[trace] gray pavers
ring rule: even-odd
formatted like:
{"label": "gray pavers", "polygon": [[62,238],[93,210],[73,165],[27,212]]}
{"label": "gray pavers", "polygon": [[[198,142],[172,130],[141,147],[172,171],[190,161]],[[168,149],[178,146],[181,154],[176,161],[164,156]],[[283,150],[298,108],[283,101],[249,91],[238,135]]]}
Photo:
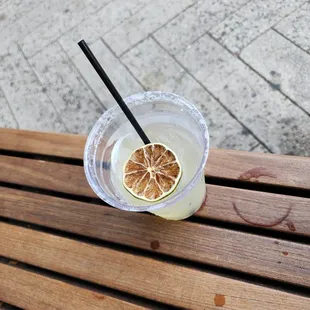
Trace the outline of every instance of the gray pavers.
{"label": "gray pavers", "polygon": [[[102,65],[122,96],[126,97],[134,93],[138,93],[143,91],[142,87],[129,72],[116,56],[112,53],[104,43],[100,39],[89,46],[95,55],[100,63]],[[105,108],[109,108],[115,105],[116,103],[112,96],[103,84],[102,81],[82,52],[72,58],[74,63],[80,72]]]}
{"label": "gray pavers", "polygon": [[[279,153],[296,153],[306,155],[310,155],[310,148],[308,143],[306,143],[306,133],[310,134],[310,126],[309,117],[278,91],[274,89],[262,78],[253,71],[239,59],[232,55],[219,44],[207,35],[206,35],[192,45],[192,49],[186,49],[177,55],[177,59],[184,64],[193,75],[216,97],[245,125],[263,142],[274,152]],[[293,135],[298,133],[305,144],[301,143],[297,145],[292,140],[288,143],[284,142],[288,138],[292,139]],[[295,126],[296,130],[291,129]],[[195,61],[199,58],[199,62]]]}
{"label": "gray pavers", "polygon": [[3,0],[0,5],[0,127],[8,127],[26,129],[87,134],[98,117],[115,102],[77,45],[78,40],[85,39],[121,93],[124,97],[146,90],[163,90],[177,93],[195,104],[203,114],[209,126],[212,147],[217,147],[310,156],[310,115],[310,74],[310,6],[307,0],[174,0],[134,0],[130,1],[114,0],[55,0],[51,1],[35,0]]}
{"label": "gray pavers", "polygon": [[238,11],[224,20],[222,23],[217,26],[211,31],[212,35],[227,47],[231,52],[238,53],[252,41],[279,21],[288,14],[292,12],[302,4],[306,0],[257,0],[255,1],[250,1]]}
{"label": "gray pavers", "polygon": [[62,118],[70,132],[77,133],[87,133],[96,120],[102,113],[104,109],[87,85],[83,78],[79,75],[77,70],[69,60],[68,57],[61,48],[60,44],[56,42],[39,53],[31,59],[31,63],[42,84]]}
{"label": "gray pavers", "polygon": [[274,27],[278,31],[290,40],[300,47],[309,52],[310,50],[310,3],[306,1],[306,3],[294,12],[286,17]]}
{"label": "gray pavers", "polygon": [[211,141],[211,145],[215,147],[228,148],[235,148],[249,150],[258,143],[249,132],[233,118],[229,114],[209,93],[204,90],[202,86],[198,83],[171,57],[151,38],[149,38],[134,48],[121,58],[146,89],[167,91],[176,93],[186,98],[195,104],[204,115],[209,128]]}
{"label": "gray pavers", "polygon": [[273,30],[269,30],[245,49],[240,56],[252,67],[289,97],[296,102],[310,114],[310,55],[297,47]]}
{"label": "gray pavers", "polygon": [[210,0],[200,1],[176,17],[165,26],[155,33],[154,37],[170,51],[173,55],[185,47],[212,28],[218,24],[232,13],[245,4],[249,0],[226,0],[222,1]]}
{"label": "gray pavers", "polygon": [[15,116],[21,128],[27,129],[51,131],[67,131],[55,108],[44,90],[32,68],[16,44],[12,43],[7,50],[1,53],[0,72],[0,85]]}

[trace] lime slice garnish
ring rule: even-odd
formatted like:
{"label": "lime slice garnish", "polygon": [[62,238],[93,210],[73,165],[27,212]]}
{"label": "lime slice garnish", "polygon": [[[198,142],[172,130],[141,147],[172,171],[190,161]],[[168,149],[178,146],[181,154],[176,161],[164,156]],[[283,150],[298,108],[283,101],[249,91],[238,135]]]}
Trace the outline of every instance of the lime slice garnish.
{"label": "lime slice garnish", "polygon": [[182,173],[181,165],[175,153],[165,145],[160,143],[152,143],[137,149],[132,153],[129,159],[124,166],[123,183],[125,188],[134,196],[145,201],[155,202],[167,196],[173,192],[179,183]]}

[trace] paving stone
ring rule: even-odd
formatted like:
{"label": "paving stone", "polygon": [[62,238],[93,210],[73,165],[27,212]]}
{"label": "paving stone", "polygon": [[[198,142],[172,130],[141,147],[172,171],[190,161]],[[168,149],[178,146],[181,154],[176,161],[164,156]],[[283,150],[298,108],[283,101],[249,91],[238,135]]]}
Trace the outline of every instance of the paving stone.
{"label": "paving stone", "polygon": [[245,47],[253,40],[283,18],[283,17],[292,12],[302,4],[306,0],[257,0],[255,1],[250,1],[238,11],[226,19],[213,29],[211,30],[211,34],[230,50],[235,53],[239,53]]}
{"label": "paving stone", "polygon": [[[309,154],[309,117],[281,94],[279,90],[309,112],[309,56],[284,38],[269,38],[268,28],[273,28],[310,54],[310,14],[309,1],[303,0],[217,0],[176,0],[166,1],[134,0],[130,1],[114,0],[55,0],[51,1],[35,0],[1,0],[0,5],[0,85],[4,96],[0,96],[0,126],[16,127],[16,120],[25,129],[56,131],[68,131],[60,115],[65,119],[70,131],[86,133],[104,109],[101,103],[108,107],[115,103],[75,43],[84,38],[91,46],[123,96],[142,91],[142,87],[114,54],[121,55],[150,36],[155,38],[164,48],[177,57],[205,86],[199,84],[155,43],[147,45],[150,50],[144,47],[141,56],[135,55],[129,59],[130,68],[147,89],[159,89],[176,92],[196,103],[205,116],[209,124],[213,146],[257,150],[262,151],[262,147],[204,88],[208,90],[229,109],[274,152],[304,155]],[[266,79],[268,83],[240,60],[209,40],[197,45],[195,41],[208,31],[232,52],[238,54]],[[17,45],[22,45],[44,86],[39,80]],[[56,41],[60,41],[66,52],[62,50]],[[111,46],[101,41],[102,36]],[[162,55],[154,54],[152,48]]]}
{"label": "paving stone", "polygon": [[251,44],[242,52],[241,57],[275,86],[310,113],[310,59],[310,55],[300,49],[273,30],[270,30]]}
{"label": "paving stone", "polygon": [[18,128],[18,125],[14,118],[14,117],[7,101],[1,89],[0,90],[0,128]]}
{"label": "paving stone", "polygon": [[0,14],[2,14],[2,10],[7,7],[11,2],[12,4],[12,0],[3,0],[1,1],[0,2],[0,9],[1,13]]}
{"label": "paving stone", "polygon": [[122,60],[129,68],[144,86],[149,90],[159,90],[171,92],[178,94],[193,102],[204,115],[208,125],[210,133],[211,146],[222,148],[230,148],[248,150],[258,143],[249,132],[244,128],[213,98],[204,90],[202,86],[198,83],[171,57],[150,37],[123,56]]}
{"label": "paving stone", "polygon": [[7,6],[11,1],[12,0],[2,0],[0,3],[0,10],[1,10]]}
{"label": "paving stone", "polygon": [[[29,34],[37,28],[45,23],[53,14],[63,10],[63,7],[66,3],[62,0],[54,0],[52,1],[44,2],[39,5],[33,10],[27,13],[22,15],[18,20],[9,27],[0,32],[1,42],[2,45],[5,42],[10,44],[13,41],[18,41],[22,40]],[[48,16],[46,15],[48,11]]]}
{"label": "paving stone", "polygon": [[42,86],[31,68],[16,44],[12,43],[7,50],[0,49],[0,85],[7,99],[21,129],[27,129],[49,131],[65,132],[66,128],[61,120],[48,96],[42,91]]}
{"label": "paving stone", "polygon": [[0,9],[0,29],[3,30],[7,27],[11,26],[13,24],[20,18],[25,14],[36,8],[38,6],[44,1],[42,0],[30,0],[26,1],[22,0],[17,0],[19,1],[4,1],[3,5]]}
{"label": "paving stone", "polygon": [[275,153],[286,153],[304,155],[310,155],[310,126],[309,117],[279,92],[271,87],[265,80],[260,77],[240,60],[231,54],[215,41],[207,35],[205,35],[192,45],[191,49],[180,52],[177,57],[180,62],[185,65],[192,74],[217,98],[244,124]]}
{"label": "paving stone", "polygon": [[286,37],[293,41],[296,44],[305,50],[310,52],[310,3],[307,2],[293,13],[288,16],[275,26],[275,29],[280,32]]}
{"label": "paving stone", "polygon": [[78,71],[61,48],[60,44],[56,42],[43,50],[31,59],[31,64],[44,86],[45,90],[53,102],[56,108],[70,132],[84,134],[88,133],[91,128],[102,113],[104,109],[80,75]]}
{"label": "paving stone", "polygon": [[114,0],[102,9],[94,14],[90,18],[79,24],[74,28],[61,37],[59,41],[70,57],[77,55],[81,51],[77,44],[81,39],[85,39],[85,41],[89,44],[93,43],[99,38],[113,29],[134,14],[144,7],[150,0],[136,0],[128,1],[124,2],[123,0]]}
{"label": "paving stone", "polygon": [[153,32],[177,15],[189,6],[195,2],[195,0],[172,0],[168,1],[164,0],[160,0],[156,1],[152,1],[146,6],[126,21],[107,34],[103,37],[107,43],[115,52],[118,56],[126,51]]}
{"label": "paving stone", "polygon": [[[107,47],[100,39],[89,46],[102,66],[115,85],[122,96],[125,97],[143,91],[142,87],[128,71],[120,61]],[[105,108],[109,108],[115,105],[115,100],[109,92],[83,53],[81,52],[72,59],[78,69],[95,93]]]}
{"label": "paving stone", "polygon": [[59,11],[54,14],[50,15],[48,11],[45,12],[46,16],[46,22],[39,27],[23,39],[20,44],[26,56],[27,57],[31,57],[58,38],[63,34],[101,8],[107,4],[112,0],[91,0],[77,1],[65,0],[60,5]]}
{"label": "paving stone", "polygon": [[258,144],[256,147],[251,150],[252,152],[265,153],[269,153],[268,149],[265,148],[262,144]]}
{"label": "paving stone", "polygon": [[236,10],[249,0],[224,0],[220,1],[216,0],[207,0],[205,1],[199,1],[194,5],[168,23],[165,27],[161,28],[154,36],[170,53],[175,54],[182,49],[187,46],[196,39],[216,25],[230,14]]}

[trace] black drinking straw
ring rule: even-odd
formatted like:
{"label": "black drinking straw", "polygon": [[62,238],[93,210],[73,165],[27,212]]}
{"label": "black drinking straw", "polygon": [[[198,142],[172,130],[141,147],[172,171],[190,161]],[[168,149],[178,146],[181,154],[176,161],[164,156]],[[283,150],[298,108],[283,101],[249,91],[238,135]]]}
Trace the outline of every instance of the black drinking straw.
{"label": "black drinking straw", "polygon": [[150,144],[150,141],[141,127],[125,103],[117,90],[100,64],[84,40],[81,40],[78,44],[82,50],[85,55],[88,59],[110,92],[134,128],[144,143],[145,144]]}

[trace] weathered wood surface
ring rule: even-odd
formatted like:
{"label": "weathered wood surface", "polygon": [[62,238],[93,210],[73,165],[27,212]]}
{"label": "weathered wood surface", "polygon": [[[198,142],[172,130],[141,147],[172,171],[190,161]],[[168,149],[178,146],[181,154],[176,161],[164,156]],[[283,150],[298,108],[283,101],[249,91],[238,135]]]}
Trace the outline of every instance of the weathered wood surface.
{"label": "weathered wood surface", "polygon": [[[207,184],[207,199],[204,205],[194,216],[194,221],[168,221],[149,214],[125,212],[107,206],[81,202],[79,196],[97,198],[87,183],[81,162],[72,159],[82,159],[86,137],[80,136],[31,132],[6,129],[0,131],[0,182],[0,217],[21,221],[75,234],[71,239],[58,236],[52,232],[45,233],[0,221],[0,256],[23,262],[59,273],[174,306],[195,309],[215,309],[220,306],[229,309],[310,309],[310,299],[296,295],[241,281],[219,275],[222,268],[267,278],[310,288],[310,245],[301,243],[310,236],[310,200],[307,195],[310,185],[310,158],[271,155],[212,149],[205,172],[213,184]],[[67,289],[72,291],[76,300],[83,303],[75,308],[83,309],[94,300],[94,309],[104,303],[103,308],[125,308],[138,306],[101,294],[105,298],[96,300],[91,289],[77,287],[41,274],[0,263],[0,300],[24,308],[40,308],[40,304],[50,308],[67,308],[67,296],[61,297]],[[242,231],[241,226],[224,224],[227,222],[259,227],[270,230],[267,237],[262,235],[262,230],[254,230],[261,235]],[[118,244],[119,250],[112,249],[103,242],[101,246],[93,245],[88,238],[87,243],[78,241],[81,236],[106,241],[110,244]],[[193,262],[200,266],[216,266],[218,275],[193,268]],[[287,234],[277,234],[278,238],[271,237],[272,231],[303,235],[301,240],[293,236],[295,242],[290,241]],[[190,267],[172,264],[168,261],[191,262]],[[269,184],[269,193],[261,191],[260,184]],[[216,221],[203,220],[220,220],[225,228],[215,227]],[[47,287],[55,287],[52,294],[48,296]],[[13,294],[18,289],[22,292],[16,299]],[[64,163],[50,156],[66,158]],[[165,254],[175,258],[165,262]],[[256,187],[250,187],[248,182],[257,182]],[[128,246],[132,249],[132,254],[126,253]],[[57,193],[70,194],[64,197]],[[33,293],[32,287],[39,287]],[[25,306],[31,296],[31,303]]]}
{"label": "weathered wood surface", "polygon": [[58,156],[67,158],[82,159],[83,157],[84,146],[86,141],[86,137],[72,134],[68,134],[50,133],[34,131],[18,130],[16,129],[0,128],[0,149],[5,150],[30,153],[34,154]]}
{"label": "weathered wood surface", "polygon": [[207,176],[211,176],[228,180],[240,180],[244,182],[258,182],[264,184],[268,184],[303,189],[310,189],[310,158],[306,157],[268,154],[251,152],[217,149],[212,149],[205,170]]}
{"label": "weathered wood surface", "polygon": [[65,309],[70,310],[83,309],[87,310],[92,309],[143,309],[145,308],[111,297],[107,296],[101,293],[96,292],[44,276],[0,263],[0,296],[1,300],[16,306],[27,309]]}
{"label": "weathered wood surface", "polygon": [[[205,172],[208,176],[217,177],[229,180],[241,180],[245,182],[257,182],[296,188],[310,189],[310,158],[256,153],[252,153],[241,151],[218,149],[211,149]],[[12,129],[0,129],[0,149],[57,156],[68,158],[83,159],[83,155],[86,137],[84,136],[36,132],[32,131],[24,131]]]}
{"label": "weathered wood surface", "polygon": [[9,218],[20,220],[112,242],[136,247],[194,261],[232,269],[310,287],[310,246],[282,240],[194,223],[187,222],[169,221],[146,214],[140,214],[121,211],[113,208],[67,200],[14,190],[4,190],[0,189],[0,196],[3,202],[0,207],[0,215]]}
{"label": "weathered wood surface", "polygon": [[265,228],[267,229],[287,232],[295,234],[310,236],[310,199],[306,198],[270,193],[260,191],[246,190],[238,188],[220,186],[207,184],[207,199],[204,205],[196,215],[203,218],[207,218]]}
{"label": "weathered wood surface", "polygon": [[[197,213],[197,216],[217,219],[278,230],[306,235],[310,235],[310,199],[284,195],[212,185],[207,185],[208,196],[205,207]],[[88,184],[84,172],[83,167],[45,161],[7,156],[0,156],[0,170],[1,168],[0,180],[9,183],[23,185],[65,193],[85,196],[93,198],[98,198]]]}
{"label": "weathered wood surface", "polygon": [[210,308],[214,307],[218,304],[224,305],[228,308],[243,309],[308,309],[310,299],[276,290],[196,270],[148,258],[85,243],[0,222],[0,255],[64,274],[79,278],[116,289],[172,305],[195,309]]}
{"label": "weathered wood surface", "polygon": [[40,160],[8,156],[0,155],[0,181],[6,182],[14,184],[24,185],[71,194],[88,196],[93,197],[97,197],[88,184],[84,172],[83,167],[60,163],[51,162]]}

